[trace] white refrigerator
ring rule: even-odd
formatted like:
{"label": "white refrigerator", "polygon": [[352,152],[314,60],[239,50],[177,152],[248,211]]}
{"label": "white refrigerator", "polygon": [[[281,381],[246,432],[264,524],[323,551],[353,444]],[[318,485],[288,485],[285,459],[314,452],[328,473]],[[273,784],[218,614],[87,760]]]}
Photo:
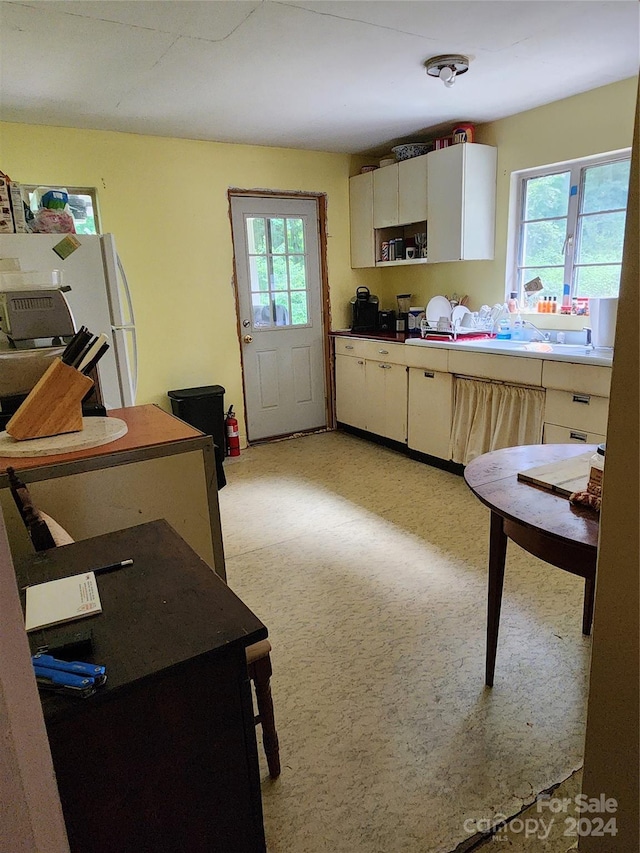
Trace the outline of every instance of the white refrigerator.
{"label": "white refrigerator", "polygon": [[76,330],[83,324],[95,334],[106,333],[111,347],[97,365],[104,404],[109,409],[135,405],[137,378],[137,352],[135,322],[131,297],[125,273],[117,253],[113,235],[74,235],[81,245],[64,260],[52,249],[67,235],[61,234],[0,234],[0,258],[18,258],[22,272],[34,271],[47,273],[54,270],[62,270],[62,285],[72,289],[64,293],[72,313]]}

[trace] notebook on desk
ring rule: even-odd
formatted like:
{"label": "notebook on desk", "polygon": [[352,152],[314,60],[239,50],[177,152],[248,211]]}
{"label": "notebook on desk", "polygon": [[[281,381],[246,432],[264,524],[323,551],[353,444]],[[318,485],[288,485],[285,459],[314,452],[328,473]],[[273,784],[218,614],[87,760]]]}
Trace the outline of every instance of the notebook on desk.
{"label": "notebook on desk", "polygon": [[586,489],[589,476],[589,461],[592,453],[588,452],[571,458],[527,469],[517,473],[518,480],[538,486],[568,498],[573,492],[581,491]]}
{"label": "notebook on desk", "polygon": [[100,613],[102,609],[94,572],[84,572],[79,574],[27,587],[26,592],[26,604],[25,627],[27,632],[60,624]]}

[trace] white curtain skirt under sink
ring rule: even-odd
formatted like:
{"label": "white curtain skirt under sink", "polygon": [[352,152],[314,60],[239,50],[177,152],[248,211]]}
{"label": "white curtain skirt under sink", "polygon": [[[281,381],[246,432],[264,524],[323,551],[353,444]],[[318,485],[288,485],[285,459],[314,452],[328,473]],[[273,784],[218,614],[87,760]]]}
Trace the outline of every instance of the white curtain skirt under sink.
{"label": "white curtain skirt under sink", "polygon": [[545,394],[541,389],[456,377],[454,381],[454,414],[451,434],[450,459],[466,465],[475,458],[487,452],[506,447],[541,443]]}

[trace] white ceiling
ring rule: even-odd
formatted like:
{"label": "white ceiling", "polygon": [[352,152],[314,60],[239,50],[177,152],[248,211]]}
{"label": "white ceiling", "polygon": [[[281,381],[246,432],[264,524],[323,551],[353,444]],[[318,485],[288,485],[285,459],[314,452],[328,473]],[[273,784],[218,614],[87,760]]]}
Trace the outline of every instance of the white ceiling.
{"label": "white ceiling", "polygon": [[[0,2],[0,102],[3,120],[340,152],[384,151],[393,143],[455,121],[487,122],[638,74],[640,6],[636,0],[552,0],[482,0],[437,2],[404,0],[293,2],[274,0],[157,0],[6,2]],[[423,60],[441,53],[461,53],[471,57],[470,70],[449,89],[424,73]]]}

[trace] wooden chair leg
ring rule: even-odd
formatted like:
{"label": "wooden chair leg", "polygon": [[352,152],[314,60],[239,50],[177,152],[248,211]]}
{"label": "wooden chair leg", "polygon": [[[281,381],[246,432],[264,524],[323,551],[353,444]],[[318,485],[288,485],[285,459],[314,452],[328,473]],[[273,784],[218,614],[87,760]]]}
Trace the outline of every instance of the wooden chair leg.
{"label": "wooden chair leg", "polygon": [[272,671],[270,656],[266,656],[251,663],[248,668],[249,674],[254,683],[259,721],[262,727],[263,743],[270,777],[275,779],[279,776],[281,771],[279,753],[279,744],[276,729],[270,682]]}

